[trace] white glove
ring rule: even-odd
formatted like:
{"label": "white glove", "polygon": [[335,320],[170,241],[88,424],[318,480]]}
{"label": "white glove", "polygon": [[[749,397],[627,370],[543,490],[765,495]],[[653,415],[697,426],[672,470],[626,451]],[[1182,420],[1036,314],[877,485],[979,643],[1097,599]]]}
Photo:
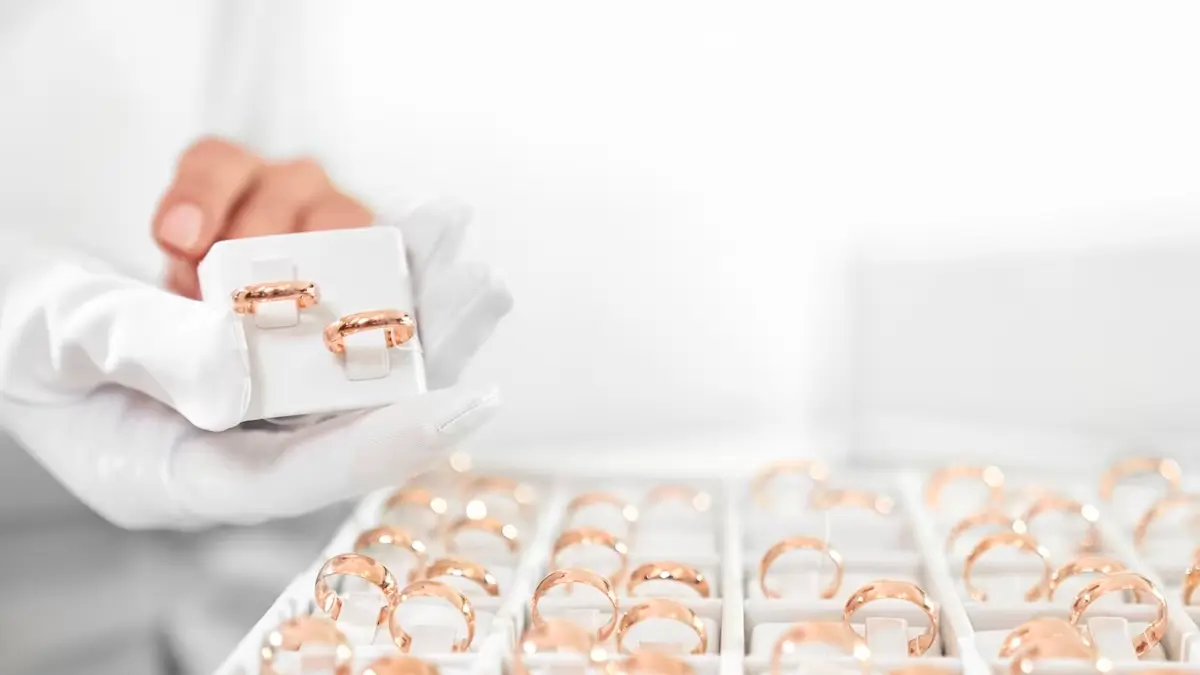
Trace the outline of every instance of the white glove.
{"label": "white glove", "polygon": [[463,368],[511,307],[511,294],[485,267],[459,261],[459,252],[470,217],[465,209],[443,202],[420,207],[399,222],[407,246],[430,393],[380,409],[338,417],[301,427],[236,428],[247,406],[250,381],[244,341],[233,314],[126,277],[95,261],[57,256],[26,243],[0,240],[0,320],[0,422],[36,459],[89,506],[114,523],[130,528],[196,528],[218,523],[249,524],[276,517],[299,515],[404,479],[440,460],[454,444],[489,419],[500,401],[494,389],[471,391],[454,386]]}

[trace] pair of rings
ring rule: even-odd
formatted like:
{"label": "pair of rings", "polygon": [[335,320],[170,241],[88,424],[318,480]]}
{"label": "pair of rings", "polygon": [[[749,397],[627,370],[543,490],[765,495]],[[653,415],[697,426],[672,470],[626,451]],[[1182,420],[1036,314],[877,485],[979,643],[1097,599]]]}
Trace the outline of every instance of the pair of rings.
{"label": "pair of rings", "polygon": [[930,624],[926,631],[907,642],[907,650],[910,657],[921,657],[931,648],[937,637],[939,630],[938,607],[920,587],[910,582],[891,580],[876,580],[853,592],[843,608],[843,618],[842,622],[818,621],[802,622],[790,625],[776,640],[771,651],[770,670],[771,675],[780,675],[783,671],[783,663],[787,656],[794,653],[800,644],[814,643],[832,646],[855,658],[861,664],[863,673],[869,673],[871,653],[865,641],[851,625],[851,619],[855,612],[865,605],[873,601],[896,599],[916,604],[928,617]]}
{"label": "pair of rings", "polygon": [[[462,617],[466,626],[466,635],[452,646],[452,653],[464,652],[469,648],[474,638],[475,624],[475,612],[471,601],[460,591],[445,583],[429,579],[418,579],[401,588],[396,579],[386,567],[371,557],[357,553],[335,555],[327,561],[318,572],[314,588],[314,593],[317,606],[332,619],[336,620],[341,614],[343,602],[330,585],[331,577],[342,575],[362,578],[380,590],[386,601],[376,620],[376,626],[388,623],[390,636],[402,653],[407,653],[411,647],[412,637],[398,622],[397,611],[402,604],[416,597],[432,597],[444,600],[454,607]],[[446,564],[452,569],[437,570],[438,576],[453,575],[453,565],[459,561],[451,561]]]}
{"label": "pair of rings", "polygon": [[353,545],[353,553],[364,554],[372,547],[389,546],[405,552],[412,556],[414,563],[408,576],[408,582],[424,579],[432,579],[440,577],[453,577],[465,579],[477,585],[489,596],[498,596],[500,591],[496,577],[483,566],[467,559],[456,557],[441,558],[430,562],[428,558],[428,549],[424,543],[414,538],[404,529],[393,526],[381,526],[362,532]]}
{"label": "pair of rings", "polygon": [[708,512],[712,506],[712,496],[708,493],[685,485],[673,484],[664,484],[651,489],[646,495],[640,506],[613,493],[600,491],[588,492],[577,495],[567,505],[564,520],[568,528],[580,511],[598,505],[608,506],[616,510],[628,529],[627,535],[633,535],[633,529],[644,513],[664,502],[683,502],[700,514]]}
{"label": "pair of rings", "polygon": [[945,544],[946,554],[952,553],[959,538],[967,532],[983,526],[996,526],[1021,534],[1029,534],[1034,520],[1044,513],[1060,513],[1078,515],[1086,525],[1086,532],[1083,538],[1078,544],[1077,549],[1082,553],[1095,551],[1100,545],[1100,536],[1098,527],[1099,511],[1095,506],[1069,498],[1051,494],[1045,494],[1038,498],[1023,512],[1014,519],[1002,511],[995,509],[989,509],[966,516],[955,524],[949,531]]}
{"label": "pair of rings", "polygon": [[807,477],[812,483],[809,499],[809,507],[823,511],[838,507],[861,508],[880,515],[889,515],[895,509],[895,502],[890,496],[866,490],[844,489],[832,489],[827,487],[829,472],[828,466],[822,462],[814,460],[785,460],[769,464],[759,471],[752,479],[750,489],[756,504],[766,511],[773,507],[770,489],[771,484],[779,478],[791,475]]}
{"label": "pair of rings", "polygon": [[623,658],[612,658],[602,649],[597,647],[595,636],[581,626],[567,619],[550,618],[530,627],[522,637],[514,651],[512,661],[514,675],[528,675],[529,671],[525,665],[526,657],[547,652],[572,653],[582,655],[588,665],[600,666],[604,675],[633,675],[637,673],[654,673],[658,675],[694,675],[694,670],[682,660],[662,653],[638,650]]}
{"label": "pair of rings", "polygon": [[521,546],[518,529],[515,525],[493,518],[478,514],[469,514],[448,524],[444,522],[449,510],[449,502],[425,487],[414,486],[399,489],[388,498],[381,509],[384,516],[389,513],[404,508],[415,507],[429,512],[435,517],[437,536],[442,539],[449,551],[454,552],[458,549],[456,541],[458,535],[467,531],[482,532],[500,538],[508,551],[513,554],[519,553]]}
{"label": "pair of rings", "polygon": [[697,643],[691,654],[701,654],[707,652],[708,638],[706,626],[695,612],[680,602],[664,598],[655,598],[642,600],[622,614],[618,609],[618,600],[612,583],[605,577],[590,570],[574,568],[554,570],[541,580],[534,592],[531,607],[531,622],[534,627],[540,626],[546,621],[540,614],[539,604],[544,595],[553,588],[578,584],[586,585],[602,592],[610,607],[610,619],[596,631],[595,642],[603,642],[615,633],[617,653],[624,653],[624,642],[630,630],[639,623],[651,619],[665,619],[679,622],[689,627],[697,635]]}
{"label": "pair of rings", "polygon": [[[339,630],[334,622],[325,618],[307,615],[294,618],[281,623],[264,638],[260,652],[260,672],[264,675],[277,675],[276,662],[282,653],[296,653],[306,646],[324,646],[332,652],[322,670],[338,675],[352,675],[353,649],[346,636]],[[370,663],[360,675],[438,675],[438,668],[418,658],[406,655],[395,655],[380,658]]]}
{"label": "pair of rings", "polygon": [[[338,355],[345,351],[344,339],[349,335],[373,329],[383,329],[386,347],[392,348],[407,342],[416,334],[415,322],[409,314],[398,310],[385,309],[348,314],[327,326],[323,332],[323,341],[328,350]],[[255,314],[260,303],[281,302],[294,302],[299,310],[304,310],[320,304],[320,294],[318,286],[314,282],[297,280],[262,283],[245,286],[232,293],[233,311],[240,315]]]}

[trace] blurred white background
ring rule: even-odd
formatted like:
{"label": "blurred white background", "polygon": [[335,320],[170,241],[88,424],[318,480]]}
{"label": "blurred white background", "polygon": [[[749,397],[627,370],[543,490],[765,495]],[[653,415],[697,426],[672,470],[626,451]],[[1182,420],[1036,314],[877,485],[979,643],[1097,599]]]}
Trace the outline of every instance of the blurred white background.
{"label": "blurred white background", "polygon": [[[380,208],[448,194],[476,208],[478,249],[509,280],[518,306],[469,376],[502,384],[508,407],[473,447],[486,460],[545,467],[553,452],[600,450],[596,463],[652,465],[666,447],[696,452],[695,470],[746,463],[746,451],[777,455],[803,447],[881,461],[1002,451],[1006,460],[1073,461],[1141,443],[1186,458],[1197,431],[1199,326],[1191,297],[1200,284],[1200,119],[1198,7],[1190,3],[947,3],[441,2],[60,2],[0,4],[0,216],[70,245],[89,247],[148,277],[159,273],[148,222],[178,153],[201,132],[223,132],[274,156],[313,154],[347,187]],[[63,501],[47,478],[0,496],[0,516],[44,514]],[[120,565],[123,574],[169,579],[188,554],[157,570]],[[29,464],[16,449],[0,453],[0,474]],[[33,593],[4,626],[28,626]],[[186,611],[228,596],[208,592]]]}

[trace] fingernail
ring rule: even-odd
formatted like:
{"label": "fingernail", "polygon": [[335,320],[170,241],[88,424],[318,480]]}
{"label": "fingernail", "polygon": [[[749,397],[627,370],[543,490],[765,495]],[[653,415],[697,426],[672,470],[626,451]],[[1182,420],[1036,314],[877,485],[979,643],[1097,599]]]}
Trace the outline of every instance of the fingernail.
{"label": "fingernail", "polygon": [[191,252],[198,241],[203,223],[203,213],[198,206],[188,203],[174,205],[166,212],[161,223],[159,235],[163,243],[181,252]]}

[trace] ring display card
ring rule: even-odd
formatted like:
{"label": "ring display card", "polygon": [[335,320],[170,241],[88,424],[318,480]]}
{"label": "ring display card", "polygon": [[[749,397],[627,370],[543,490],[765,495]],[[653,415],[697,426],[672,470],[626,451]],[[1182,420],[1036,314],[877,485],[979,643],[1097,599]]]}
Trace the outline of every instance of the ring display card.
{"label": "ring display card", "polygon": [[[388,621],[379,621],[382,594],[368,582],[350,576],[334,582],[344,609],[336,624],[350,645],[355,675],[376,659],[401,653],[390,625],[399,624],[411,639],[407,653],[445,673],[469,675],[622,673],[622,658],[659,659],[658,672],[730,675],[821,673],[930,673],[974,675],[1010,672],[1012,633],[1036,618],[1066,619],[1089,658],[1049,658],[1033,670],[1060,674],[1165,672],[1200,673],[1200,611],[1184,605],[1183,596],[1196,539],[1189,537],[1194,511],[1157,515],[1134,541],[1140,518],[1124,500],[1136,501],[1143,512],[1167,493],[1151,481],[1104,496],[1095,482],[1055,483],[1051,476],[1006,475],[999,490],[985,474],[876,473],[847,469],[816,473],[797,463],[765,475],[681,482],[669,476],[598,478],[584,482],[548,477],[483,477],[449,471],[429,482],[374,494],[363,501],[324,553],[328,557],[351,551],[360,534],[386,523],[422,538],[426,565],[439,558],[477,564],[488,583],[456,570],[439,577],[473,607],[469,632],[462,609],[440,597],[403,597]],[[313,599],[313,582],[324,558],[296,579],[218,672],[223,675],[260,673],[263,637],[287,618],[323,612]],[[519,646],[534,626],[560,620],[587,637],[587,649],[553,652]],[[373,549],[403,587],[422,575],[412,550],[384,551]],[[299,651],[277,661],[277,672],[329,672],[328,663]],[[1149,586],[1096,591],[1098,580],[1128,576]],[[470,632],[474,635],[464,652],[454,649]],[[560,585],[563,570],[583,570]]]}

